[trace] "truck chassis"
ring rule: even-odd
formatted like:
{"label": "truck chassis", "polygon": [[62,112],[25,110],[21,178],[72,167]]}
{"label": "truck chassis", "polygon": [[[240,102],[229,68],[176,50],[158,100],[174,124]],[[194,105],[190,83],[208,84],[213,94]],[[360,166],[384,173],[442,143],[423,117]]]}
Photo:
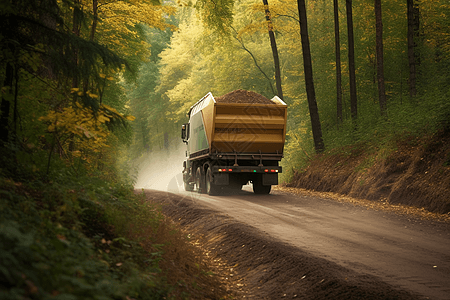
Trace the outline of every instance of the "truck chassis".
{"label": "truck chassis", "polygon": [[282,167],[277,164],[282,159],[282,154],[248,154],[250,153],[240,154],[233,155],[227,154],[216,154],[212,155],[206,154],[201,157],[196,157],[194,161],[189,159],[184,163],[183,174],[183,178],[185,190],[190,191],[195,190],[200,193],[206,193],[210,195],[215,195],[226,189],[233,190],[239,190],[250,181],[253,186],[253,191],[257,194],[268,194],[271,190],[271,185],[278,185],[278,174],[282,172]]}

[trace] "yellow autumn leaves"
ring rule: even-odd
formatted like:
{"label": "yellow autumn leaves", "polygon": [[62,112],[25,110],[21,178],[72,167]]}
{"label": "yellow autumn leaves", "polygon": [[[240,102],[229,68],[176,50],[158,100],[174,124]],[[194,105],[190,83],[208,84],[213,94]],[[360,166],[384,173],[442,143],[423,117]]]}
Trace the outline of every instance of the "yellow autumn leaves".
{"label": "yellow autumn leaves", "polygon": [[[108,140],[110,133],[106,125],[114,119],[133,121],[136,118],[132,116],[126,116],[120,113],[115,109],[107,105],[101,104],[99,108],[95,113],[91,108],[84,107],[77,101],[74,105],[64,108],[59,111],[50,111],[47,115],[38,119],[48,124],[47,131],[54,134],[58,142],[60,147],[66,154],[70,151],[71,154],[78,157],[85,154],[100,152],[104,149],[109,147]],[[71,147],[68,146],[71,142]]]}
{"label": "yellow autumn leaves", "polygon": [[80,89],[78,88],[72,88],[71,91],[71,93],[75,93],[79,96],[81,97],[81,96],[85,95],[85,94],[91,98],[92,98],[96,99],[100,97],[96,94],[90,92],[89,90],[84,93],[85,92],[80,91]]}
{"label": "yellow autumn leaves", "polygon": [[[141,24],[145,24],[149,27],[163,29],[169,28],[174,31],[176,27],[168,23],[168,16],[175,14],[175,7],[168,5],[155,5],[151,0],[136,1],[138,0],[116,1],[99,0],[99,2],[98,21],[99,19],[96,36],[96,40],[101,44],[106,46],[117,54],[123,57],[135,58],[137,57],[144,61],[150,55],[150,44],[141,40],[139,32],[136,25]],[[92,10],[92,2],[83,0],[83,7],[84,11],[88,11]]]}

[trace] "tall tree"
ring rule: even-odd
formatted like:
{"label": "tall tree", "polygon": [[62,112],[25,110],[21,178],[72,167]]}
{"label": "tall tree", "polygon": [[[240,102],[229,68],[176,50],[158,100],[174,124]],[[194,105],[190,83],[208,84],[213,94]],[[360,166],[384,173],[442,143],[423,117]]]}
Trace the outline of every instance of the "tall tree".
{"label": "tall tree", "polygon": [[264,3],[266,21],[267,21],[269,37],[271,45],[274,62],[275,74],[277,93],[279,98],[283,99],[283,95],[282,88],[280,65],[277,46],[275,36],[273,29],[273,25],[267,0],[263,0],[263,5]]}
{"label": "tall tree", "polygon": [[386,116],[387,112],[387,103],[385,90],[384,71],[383,41],[383,28],[382,15],[381,0],[375,0],[374,3],[375,10],[376,28],[376,50],[377,72],[377,76],[378,90],[380,110],[382,116]]}
{"label": "tall tree", "polygon": [[[19,65],[19,53],[30,44],[33,44],[32,40],[28,31],[23,29],[23,19],[27,20],[24,15],[20,16],[17,12],[24,13],[20,11],[27,6],[22,3],[18,3],[15,1],[8,1],[2,9],[1,16],[3,25],[0,28],[0,36],[2,36],[2,42],[0,48],[0,58],[1,56],[0,70],[4,71],[2,86],[2,92],[0,110],[0,146],[9,141],[11,134],[10,118],[12,103],[17,101],[17,77]],[[16,120],[14,115],[14,121]]]}
{"label": "tall tree", "polygon": [[324,151],[324,144],[322,134],[321,126],[315,92],[312,68],[312,63],[308,30],[306,9],[305,0],[297,0],[298,10],[299,14],[301,42],[302,46],[304,70],[305,76],[305,83],[310,116],[313,136],[315,151],[319,153]]}
{"label": "tall tree", "polygon": [[13,97],[13,90],[14,68],[12,62],[7,62],[5,70],[5,77],[3,85],[7,90],[7,92],[2,94],[1,102],[0,121],[0,146],[1,146],[8,141],[10,134],[9,122],[10,114],[11,101]]}
{"label": "tall tree", "polygon": [[343,121],[342,95],[342,85],[341,62],[340,42],[339,13],[338,0],[333,0],[334,8],[334,18],[335,40],[335,45],[336,67],[336,90],[337,122],[339,126]]}
{"label": "tall tree", "polygon": [[98,11],[99,5],[98,0],[92,0],[92,17],[93,17],[90,34],[90,40],[93,41],[94,41],[94,39],[97,27],[99,17],[98,15]]}
{"label": "tall tree", "polygon": [[[72,31],[75,36],[80,37],[81,25],[82,12],[81,9],[81,4],[79,0],[74,0],[73,4],[72,23]],[[72,56],[73,66],[78,67],[79,61],[78,55],[78,51],[77,47],[73,47],[72,52]],[[72,89],[78,89],[79,83],[79,78],[78,74],[75,73],[72,78]],[[78,97],[76,93],[74,93],[73,96],[73,102],[76,102],[77,97]]]}
{"label": "tall tree", "polygon": [[348,56],[350,87],[350,96],[351,116],[353,121],[356,122],[358,115],[357,93],[356,84],[355,58],[354,47],[355,49],[354,41],[353,18],[352,4],[352,0],[346,0],[347,27],[348,33]]}
{"label": "tall tree", "polygon": [[415,30],[415,11],[414,0],[407,0],[407,18],[408,22],[407,33],[408,55],[409,69],[409,94],[411,98],[415,97],[417,93],[416,86],[416,71],[415,48],[415,44],[414,40]]}

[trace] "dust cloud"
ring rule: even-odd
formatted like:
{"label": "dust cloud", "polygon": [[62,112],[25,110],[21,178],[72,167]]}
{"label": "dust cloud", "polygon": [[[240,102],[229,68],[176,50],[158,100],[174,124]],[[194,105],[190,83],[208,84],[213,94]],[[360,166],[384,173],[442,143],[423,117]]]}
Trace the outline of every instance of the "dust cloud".
{"label": "dust cloud", "polygon": [[150,152],[147,156],[140,159],[136,166],[137,172],[135,187],[137,190],[142,188],[173,192],[177,193],[178,192],[184,190],[182,178],[183,162],[185,158],[186,145],[182,144],[175,149],[155,152]]}

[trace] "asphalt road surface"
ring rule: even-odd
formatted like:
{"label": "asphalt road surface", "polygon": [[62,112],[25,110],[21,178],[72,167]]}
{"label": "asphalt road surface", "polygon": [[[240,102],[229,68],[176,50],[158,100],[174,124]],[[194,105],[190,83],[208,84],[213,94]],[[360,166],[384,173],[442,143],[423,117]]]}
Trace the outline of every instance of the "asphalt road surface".
{"label": "asphalt road surface", "polygon": [[450,299],[450,223],[425,220],[415,217],[387,211],[378,211],[361,206],[339,202],[315,196],[274,191],[269,195],[254,195],[247,185],[242,191],[233,194],[214,196],[179,191],[179,194],[194,199],[194,202],[227,215],[236,220],[258,229],[277,239],[315,255],[357,272],[375,276],[387,283],[423,296],[430,299]]}

